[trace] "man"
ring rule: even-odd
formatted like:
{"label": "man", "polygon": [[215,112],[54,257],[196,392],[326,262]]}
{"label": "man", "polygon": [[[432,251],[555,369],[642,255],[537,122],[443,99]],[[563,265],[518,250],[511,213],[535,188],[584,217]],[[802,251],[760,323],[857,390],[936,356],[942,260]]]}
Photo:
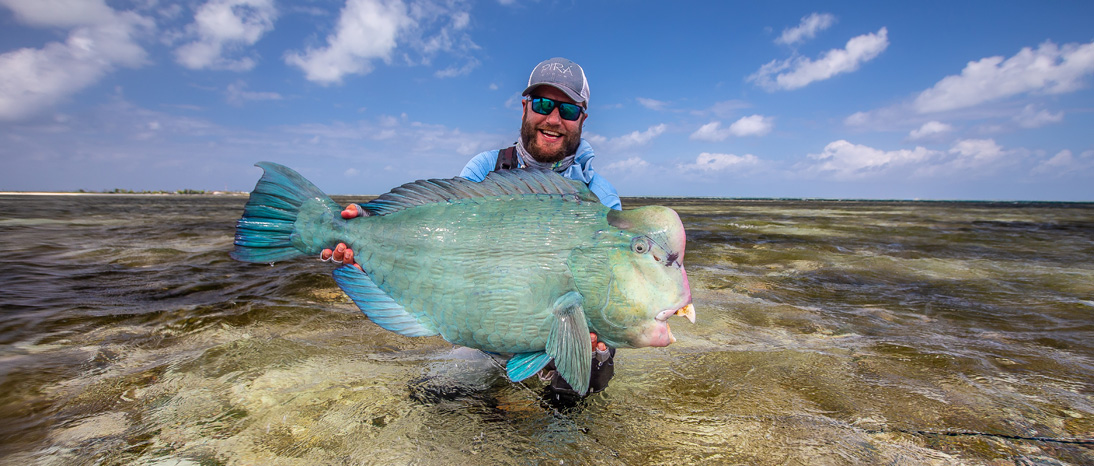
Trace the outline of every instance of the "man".
{"label": "man", "polygon": [[[563,58],[552,58],[539,63],[532,71],[528,84],[522,94],[522,125],[518,141],[511,147],[483,152],[471,158],[459,175],[471,181],[482,182],[490,171],[517,168],[537,168],[554,170],[564,177],[584,182],[605,206],[621,211],[620,199],[614,187],[592,169],[591,160],[594,156],[592,148],[581,136],[584,122],[588,116],[589,86],[583,70],[578,64]],[[595,334],[591,334],[594,353],[589,394],[605,389],[614,372],[613,361],[615,350],[598,341]],[[553,369],[553,364],[547,367],[541,375],[555,394],[577,395],[570,386]],[[321,254],[321,260],[331,260],[361,267],[353,261],[353,251],[340,242],[334,250],[326,249]],[[351,203],[342,213],[343,218],[355,218],[363,210]]]}

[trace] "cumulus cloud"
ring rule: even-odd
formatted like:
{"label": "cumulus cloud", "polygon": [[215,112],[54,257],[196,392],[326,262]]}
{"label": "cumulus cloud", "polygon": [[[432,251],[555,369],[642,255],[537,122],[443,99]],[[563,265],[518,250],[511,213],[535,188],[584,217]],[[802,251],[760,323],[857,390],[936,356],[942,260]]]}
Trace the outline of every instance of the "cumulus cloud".
{"label": "cumulus cloud", "polygon": [[729,132],[734,135],[739,137],[750,136],[762,136],[767,134],[773,129],[774,123],[774,118],[755,114],[750,116],[741,118],[733,123],[729,128]]}
{"label": "cumulus cloud", "polygon": [[992,139],[970,139],[959,141],[948,152],[956,157],[950,164],[954,169],[975,169],[990,168],[995,166],[1005,157],[1011,153],[1005,150]]}
{"label": "cumulus cloud", "polygon": [[137,67],[145,63],[146,52],[137,42],[138,38],[154,30],[154,21],[131,12],[117,12],[100,0],[59,0],[51,2],[22,2],[14,0],[0,0],[1,4],[12,10],[17,20],[30,26],[71,29],[63,42],[51,42],[40,48],[23,48],[0,54],[0,120],[18,120],[42,111],[71,95],[93,84],[118,67]]}
{"label": "cumulus cloud", "polygon": [[1043,43],[1035,50],[1028,47],[1024,48],[1011,58],[1005,59],[1001,56],[988,57],[967,64],[960,74],[948,76],[917,96],[913,104],[916,111],[923,113],[938,112],[965,108],[991,101],[1031,92],[1054,94],[1060,94],[1077,90],[1082,86],[1084,78],[1094,73],[1094,42],[1083,44],[1069,44],[1059,47],[1050,41]]}
{"label": "cumulus cloud", "polygon": [[740,156],[732,154],[710,153],[705,152],[698,155],[694,162],[683,164],[678,164],[676,169],[686,172],[715,172],[753,168],[760,164],[760,160],[755,156],[751,154]]}
{"label": "cumulus cloud", "polygon": [[830,176],[834,179],[845,180],[870,178],[899,173],[919,177],[959,176],[965,177],[985,175],[1016,164],[1031,153],[1025,149],[1005,149],[991,139],[967,139],[958,141],[948,150],[933,150],[918,146],[911,150],[905,149],[888,151],[840,140],[828,144],[821,153],[807,155],[813,162],[798,165],[806,172]]}
{"label": "cumulus cloud", "polygon": [[413,24],[402,1],[362,0],[349,0],[341,12],[335,32],[327,38],[327,47],[309,48],[303,53],[291,52],[285,56],[286,63],[301,68],[309,80],[325,84],[338,83],[346,74],[369,74],[373,68],[371,61],[375,59],[388,60],[396,45],[396,38],[399,31]]}
{"label": "cumulus cloud", "polygon": [[1064,112],[1052,113],[1047,110],[1043,110],[1038,111],[1033,104],[1025,106],[1022,112],[1015,116],[1014,119],[1022,128],[1035,128],[1063,121]]}
{"label": "cumulus cloud", "polygon": [[1094,167],[1094,150],[1088,150],[1076,156],[1069,150],[1066,149],[1059,152],[1052,157],[1038,164],[1032,171],[1033,174],[1040,175],[1069,175],[1086,176]]}
{"label": "cumulus cloud", "polygon": [[782,33],[774,42],[778,44],[793,45],[815,37],[817,33],[832,26],[836,20],[835,16],[827,13],[813,13],[808,16],[802,18],[800,23],[797,27],[785,29]]}
{"label": "cumulus cloud", "polygon": [[767,117],[760,115],[752,115],[738,119],[727,128],[721,128],[721,122],[716,121],[704,125],[690,135],[690,139],[715,142],[724,140],[731,135],[739,137],[750,136],[762,136],[768,134],[773,128],[775,120],[771,117]]}
{"label": "cumulus cloud", "polygon": [[857,179],[879,174],[886,172],[895,168],[925,162],[939,156],[939,152],[920,147],[910,150],[885,151],[862,145],[853,144],[845,140],[839,140],[828,144],[820,154],[809,154],[808,158],[817,161],[810,166],[809,170],[825,174],[829,174],[838,179]]}
{"label": "cumulus cloud", "polygon": [[194,39],[174,50],[177,63],[191,69],[202,69],[207,68],[243,71],[252,69],[256,63],[252,57],[233,59],[224,56],[243,49],[254,44],[267,32],[271,31],[278,14],[272,0],[210,0],[197,9],[192,25],[187,26],[187,35]]}
{"label": "cumulus cloud", "polygon": [[757,72],[749,76],[747,80],[756,84],[769,91],[798,89],[816,81],[826,80],[836,75],[857,70],[860,65],[875,58],[888,47],[887,29],[883,27],[876,33],[865,34],[850,39],[844,49],[831,49],[816,61],[803,57],[792,57],[781,61],[775,60],[762,66]]}
{"label": "cumulus cloud", "polygon": [[721,141],[727,138],[730,135],[728,129],[721,128],[721,122],[715,121],[704,125],[690,135],[690,139],[714,142]]}
{"label": "cumulus cloud", "polygon": [[637,131],[621,136],[613,138],[608,138],[597,135],[588,135],[585,137],[599,149],[600,151],[602,147],[604,152],[615,152],[647,144],[653,139],[662,134],[666,129],[666,124],[661,124],[651,127],[644,131]]}
{"label": "cumulus cloud", "polygon": [[910,132],[909,139],[914,140],[929,140],[950,132],[954,129],[951,125],[937,121],[929,121],[918,128]]}
{"label": "cumulus cloud", "polygon": [[[469,7],[461,2],[438,3],[424,0],[405,3],[400,0],[348,0],[341,12],[334,32],[326,38],[326,46],[317,48],[309,47],[303,52],[292,51],[285,55],[285,62],[303,70],[308,80],[322,84],[340,83],[346,75],[366,75],[374,69],[373,60],[381,60],[389,64],[396,56],[411,64],[429,65],[438,53],[447,52],[465,57],[461,65],[448,67],[436,72],[436,76],[441,78],[465,75],[479,65],[479,61],[466,55],[479,48],[464,31],[470,25],[470,15],[465,9]],[[406,45],[406,51],[397,54],[400,44]],[[417,57],[412,57],[409,51],[417,51]]]}

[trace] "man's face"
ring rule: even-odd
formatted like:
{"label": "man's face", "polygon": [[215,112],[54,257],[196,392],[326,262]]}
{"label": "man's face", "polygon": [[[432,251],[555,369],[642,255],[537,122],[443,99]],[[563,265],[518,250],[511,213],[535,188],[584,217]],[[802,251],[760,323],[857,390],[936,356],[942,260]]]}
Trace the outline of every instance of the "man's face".
{"label": "man's face", "polygon": [[[576,151],[580,143],[583,122],[588,115],[583,112],[577,120],[571,121],[562,119],[557,108],[548,115],[542,115],[532,111],[530,100],[523,100],[523,118],[521,134],[525,147],[533,158],[542,163],[551,163],[559,161]],[[543,97],[561,102],[574,103],[566,94],[550,86],[541,86],[533,90],[530,96],[537,97]]]}

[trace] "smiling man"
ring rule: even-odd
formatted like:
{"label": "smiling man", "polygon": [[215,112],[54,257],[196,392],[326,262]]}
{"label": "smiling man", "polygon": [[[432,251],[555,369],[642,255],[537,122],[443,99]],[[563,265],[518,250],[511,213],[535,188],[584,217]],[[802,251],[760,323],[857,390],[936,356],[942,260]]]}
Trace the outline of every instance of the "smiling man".
{"label": "smiling man", "polygon": [[552,58],[537,65],[530,75],[528,85],[523,92],[522,108],[523,114],[520,139],[511,147],[483,152],[471,159],[459,176],[474,181],[482,181],[491,170],[516,168],[534,168],[551,169],[568,178],[585,182],[605,206],[618,210],[622,209],[620,199],[614,187],[592,169],[591,159],[595,156],[592,147],[581,137],[583,125],[588,116],[589,86],[583,70],[579,65],[565,58]]}

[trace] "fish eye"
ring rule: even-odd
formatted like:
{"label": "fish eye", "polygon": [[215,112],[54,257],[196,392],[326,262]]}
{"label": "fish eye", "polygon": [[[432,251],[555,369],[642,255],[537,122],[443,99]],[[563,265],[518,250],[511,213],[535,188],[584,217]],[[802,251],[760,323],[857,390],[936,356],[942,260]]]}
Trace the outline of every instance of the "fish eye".
{"label": "fish eye", "polygon": [[637,237],[632,239],[631,246],[633,251],[639,254],[644,254],[650,251],[651,247],[650,243],[648,238],[642,237]]}

